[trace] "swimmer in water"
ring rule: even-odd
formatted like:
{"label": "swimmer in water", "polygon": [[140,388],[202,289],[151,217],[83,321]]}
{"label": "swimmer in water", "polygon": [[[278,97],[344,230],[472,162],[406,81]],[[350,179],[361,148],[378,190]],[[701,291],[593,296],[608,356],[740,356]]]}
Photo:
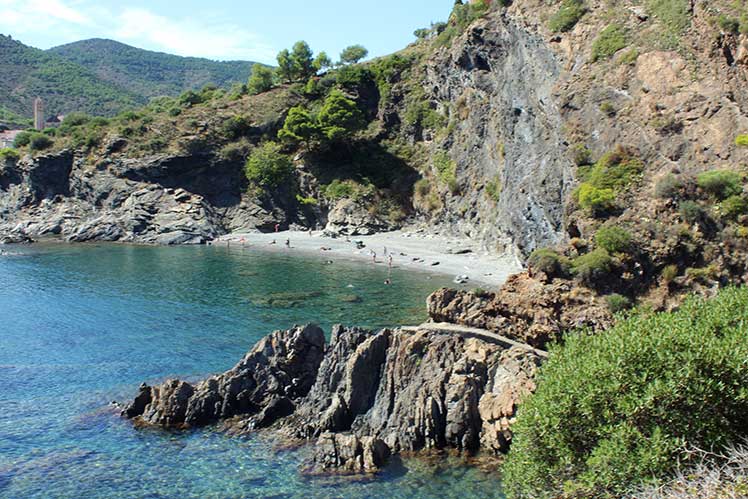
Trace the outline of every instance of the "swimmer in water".
{"label": "swimmer in water", "polygon": [[391,279],[387,278],[384,282],[385,285],[391,285],[392,282]]}

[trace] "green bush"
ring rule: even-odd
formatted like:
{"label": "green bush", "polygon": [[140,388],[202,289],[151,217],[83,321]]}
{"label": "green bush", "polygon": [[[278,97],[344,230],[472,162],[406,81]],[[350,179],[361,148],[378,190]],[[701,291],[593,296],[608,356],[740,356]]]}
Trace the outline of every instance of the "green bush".
{"label": "green bush", "polygon": [[255,95],[266,92],[273,88],[274,82],[274,71],[270,68],[261,64],[255,64],[252,68],[252,72],[247,84],[247,92],[251,95]]}
{"label": "green bush", "polygon": [[605,296],[608,308],[611,313],[618,313],[629,309],[632,307],[632,303],[630,299],[622,295],[615,293]]}
{"label": "green bush", "polygon": [[697,176],[697,185],[707,193],[717,199],[722,200],[734,195],[742,193],[742,176],[737,172],[729,170],[713,170],[702,173]]}
{"label": "green bush", "polygon": [[362,184],[352,180],[343,180],[335,179],[323,189],[324,197],[329,200],[337,200],[347,198],[355,200],[367,197],[373,195],[375,192],[375,187],[371,184]]}
{"label": "green bush", "polygon": [[644,169],[644,165],[642,161],[625,148],[619,147],[614,150],[605,154],[584,176],[583,180],[600,189],[612,189],[617,192],[626,188],[640,176]]}
{"label": "green bush", "polygon": [[14,144],[13,144],[15,148],[25,147],[25,146],[29,145],[30,141],[32,137],[35,132],[27,130],[19,133],[14,140]]}
{"label": "green bush", "polygon": [[719,14],[717,21],[718,25],[723,32],[734,34],[738,34],[740,29],[740,23],[738,19],[724,15],[725,14]]}
{"label": "green bush", "polygon": [[671,199],[676,198],[684,187],[683,181],[677,176],[672,174],[668,174],[657,181],[655,185],[655,194],[658,198],[665,199]]}
{"label": "green bush", "polygon": [[15,150],[11,148],[2,148],[0,151],[0,161],[12,160],[16,160],[20,158],[19,153]]}
{"label": "green bush", "polygon": [[684,221],[690,224],[702,223],[707,220],[707,215],[704,209],[698,203],[688,200],[680,203],[679,208],[679,212]]}
{"label": "green bush", "polygon": [[331,142],[342,141],[348,139],[357,131],[365,126],[364,116],[358,108],[355,101],[348,98],[341,92],[337,90],[333,90],[325,100],[317,117],[317,122],[324,137]]}
{"label": "green bush", "polygon": [[580,207],[589,213],[594,216],[602,216],[609,213],[616,208],[616,195],[614,190],[609,188],[600,189],[587,182],[581,184],[577,192],[577,196]]}
{"label": "green bush", "polygon": [[576,277],[586,284],[594,284],[601,279],[608,277],[613,268],[613,260],[608,251],[603,248],[598,248],[591,252],[580,256],[576,258],[572,261],[572,269]]}
{"label": "green bush", "polygon": [[647,11],[666,26],[671,33],[679,34],[685,30],[691,23],[690,0],[647,0],[645,4]]}
{"label": "green bush", "polygon": [[733,220],[737,219],[739,216],[748,214],[748,200],[744,197],[740,195],[733,195],[724,200],[720,205],[720,209],[722,214],[726,219]]}
{"label": "green bush", "polygon": [[595,236],[595,241],[597,246],[604,249],[610,253],[627,253],[631,251],[633,247],[633,239],[630,233],[623,229],[617,226],[605,226],[598,230]]}
{"label": "green bush", "polygon": [[640,54],[638,49],[634,48],[629,50],[621,56],[620,61],[621,64],[630,65],[634,65],[636,62]]}
{"label": "green bush", "polygon": [[678,266],[672,264],[663,268],[661,275],[664,282],[669,284],[678,276],[679,272]]}
{"label": "green bush", "polygon": [[445,151],[439,151],[434,154],[433,161],[436,171],[438,179],[449,186],[451,183],[456,182],[456,173],[457,163],[450,158],[449,154]]}
{"label": "green bush", "polygon": [[614,105],[610,102],[608,101],[604,101],[606,102],[601,103],[599,107],[600,111],[607,116],[612,118],[616,115],[617,111]]}
{"label": "green bush", "polygon": [[599,34],[593,43],[592,48],[592,63],[601,59],[605,59],[609,58],[618,51],[626,47],[627,43],[626,37],[626,33],[623,27],[618,25],[612,24],[603,29]]}
{"label": "green bush", "polygon": [[735,142],[736,146],[743,147],[748,147],[748,134],[741,134],[743,135],[738,135],[735,140]]}
{"label": "green bush", "polygon": [[265,187],[275,187],[279,185],[287,179],[293,171],[293,164],[289,157],[282,153],[279,145],[273,142],[266,142],[254,149],[251,153],[245,165],[245,174],[250,183],[256,186]]}
{"label": "green bush", "polygon": [[487,182],[486,181],[485,189],[487,194],[491,200],[497,203],[500,201],[501,189],[501,181],[498,176],[493,179]]}
{"label": "green bush", "polygon": [[592,164],[592,154],[589,148],[585,144],[578,143],[570,147],[570,149],[574,163],[578,166],[583,166]]}
{"label": "green bush", "polygon": [[724,289],[714,300],[691,299],[676,313],[634,315],[603,333],[567,335],[564,345],[553,348],[548,362],[542,367],[537,380],[538,390],[520,407],[511,450],[503,470],[505,488],[509,499],[558,497],[565,494],[580,497],[617,497],[629,487],[667,476],[679,463],[687,465],[694,455],[686,452],[690,448],[717,449],[748,436],[748,342],[745,337],[748,320],[748,289]]}
{"label": "green bush", "polygon": [[549,29],[554,32],[565,32],[570,31],[587,11],[587,10],[582,0],[563,0],[559,9],[551,18],[549,21]]}
{"label": "green bush", "polygon": [[29,149],[33,151],[40,151],[48,148],[53,145],[53,140],[49,137],[41,133],[34,133],[31,137],[29,143]]}
{"label": "green bush", "polygon": [[422,178],[417,181],[414,185],[414,192],[417,196],[422,198],[430,193],[431,189],[430,183],[429,183],[428,179]]}
{"label": "green bush", "polygon": [[546,273],[549,277],[561,277],[567,275],[569,272],[570,263],[568,258],[549,248],[541,248],[532,252],[527,261],[529,267],[535,271]]}

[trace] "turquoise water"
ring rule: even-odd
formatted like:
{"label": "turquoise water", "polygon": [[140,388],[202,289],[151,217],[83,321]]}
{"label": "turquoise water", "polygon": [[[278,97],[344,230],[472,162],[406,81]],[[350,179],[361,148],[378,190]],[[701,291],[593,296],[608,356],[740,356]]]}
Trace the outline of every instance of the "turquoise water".
{"label": "turquoise water", "polygon": [[134,429],[109,402],[131,398],[141,381],[155,382],[170,377],[198,378],[230,368],[262,336],[274,329],[315,321],[327,329],[336,322],[375,327],[424,320],[424,300],[431,291],[449,283],[447,279],[394,271],[392,287],[383,285],[387,270],[363,263],[337,262],[329,266],[319,259],[213,247],[165,248],[94,245],[11,248],[19,254],[0,258],[0,499],[54,498],[76,499],[93,498],[306,498],[500,498],[497,476],[453,462],[396,461],[373,480],[309,479],[298,472],[305,450],[278,451],[266,437],[232,438],[211,430],[178,433]]}

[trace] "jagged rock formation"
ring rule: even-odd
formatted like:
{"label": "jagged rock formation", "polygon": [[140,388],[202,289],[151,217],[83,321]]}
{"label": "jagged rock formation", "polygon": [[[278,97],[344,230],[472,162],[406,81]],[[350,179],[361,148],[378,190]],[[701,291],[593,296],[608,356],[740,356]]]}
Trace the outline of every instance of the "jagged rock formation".
{"label": "jagged rock formation", "polygon": [[75,242],[95,240],[165,244],[199,244],[232,230],[258,228],[268,230],[278,221],[284,219],[285,208],[270,199],[262,206],[244,198],[241,190],[243,185],[241,171],[209,154],[184,155],[180,156],[157,155],[139,159],[117,158],[103,159],[93,167],[86,158],[76,156],[71,150],[59,153],[6,161],[0,170],[0,234],[13,234],[30,237],[56,236]]}
{"label": "jagged rock formation", "polygon": [[373,332],[357,328],[334,327],[330,344],[322,349],[322,333],[315,325],[272,334],[257,344],[235,369],[192,386],[182,381],[170,380],[157,387],[141,386],[139,394],[122,412],[140,423],[168,427],[198,426],[229,419],[233,430],[244,431],[274,425],[280,433],[292,439],[315,442],[311,472],[337,471],[370,472],[380,467],[391,453],[450,448],[468,452],[484,451],[494,453],[507,451],[511,437],[511,427],[518,402],[523,395],[534,390],[533,378],[540,359],[526,348],[507,348],[479,339],[424,330],[413,332],[398,329]]}
{"label": "jagged rock formation", "polygon": [[549,283],[531,277],[525,272],[510,277],[497,293],[485,292],[479,296],[472,292],[463,290],[441,289],[429,296],[427,302],[429,315],[435,322],[446,322],[500,332],[504,336],[543,349],[550,341],[560,339],[564,331],[590,326],[594,330],[602,330],[613,324],[613,318],[606,305],[598,299],[592,290],[579,287],[569,280],[555,280]]}

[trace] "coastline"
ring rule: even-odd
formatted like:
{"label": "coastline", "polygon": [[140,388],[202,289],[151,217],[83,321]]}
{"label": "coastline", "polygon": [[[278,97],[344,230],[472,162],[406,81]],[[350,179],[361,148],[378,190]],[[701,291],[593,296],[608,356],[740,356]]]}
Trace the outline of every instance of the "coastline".
{"label": "coastline", "polygon": [[[404,231],[396,231],[365,236],[342,236],[334,238],[323,235],[322,231],[305,232],[292,230],[273,233],[237,232],[222,236],[213,241],[212,245],[244,246],[248,249],[276,252],[298,252],[332,260],[343,258],[349,260],[365,261],[384,267],[388,266],[389,257],[384,255],[385,249],[392,258],[392,268],[446,275],[455,278],[465,275],[468,279],[463,284],[470,287],[470,283],[499,288],[509,276],[522,270],[519,260],[510,255],[495,255],[480,249],[478,245],[469,240],[422,234]],[[361,241],[364,246],[357,249],[355,241]],[[376,252],[376,260],[373,259],[372,251]],[[288,239],[290,247],[285,246]]]}

